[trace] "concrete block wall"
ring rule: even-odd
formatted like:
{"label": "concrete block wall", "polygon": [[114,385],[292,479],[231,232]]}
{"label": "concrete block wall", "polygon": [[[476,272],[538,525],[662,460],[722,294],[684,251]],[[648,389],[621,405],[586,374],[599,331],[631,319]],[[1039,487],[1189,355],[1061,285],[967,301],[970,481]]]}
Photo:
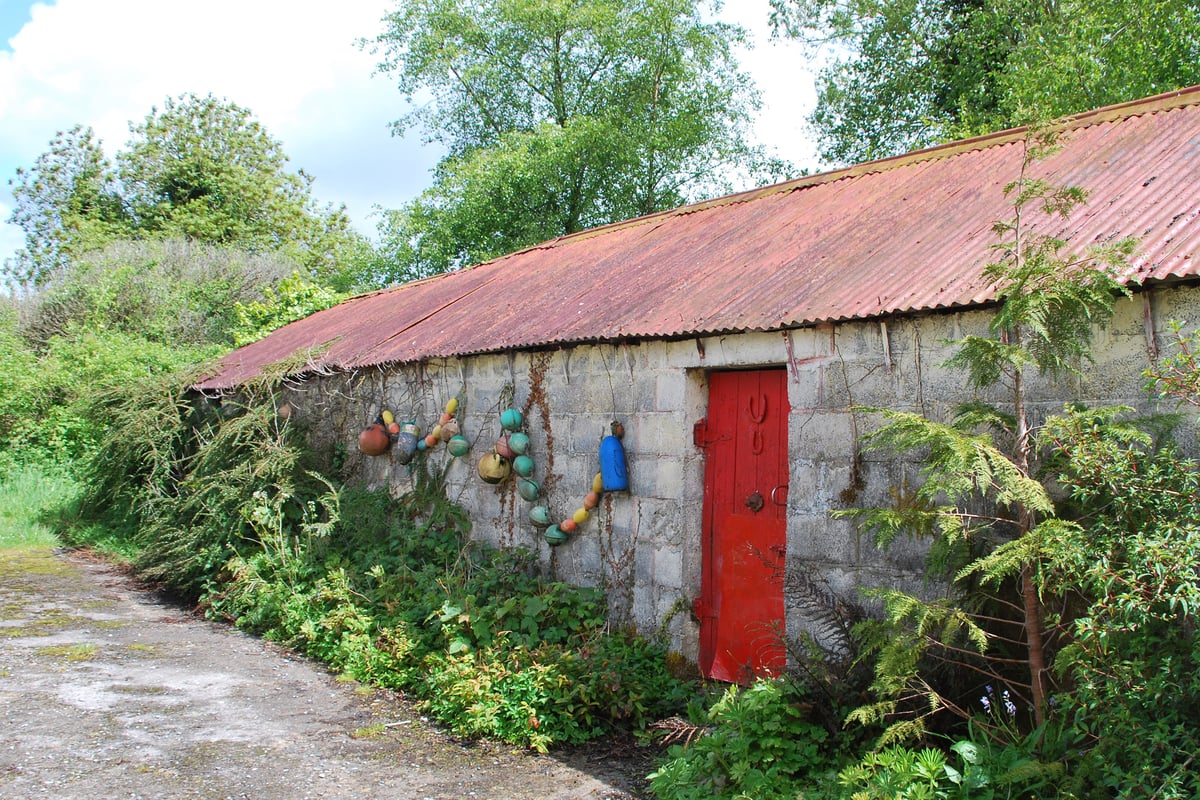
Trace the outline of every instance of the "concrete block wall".
{"label": "concrete block wall", "polygon": [[[706,416],[708,371],[721,369],[781,367],[788,371],[790,474],[787,553],[789,579],[800,576],[853,600],[859,587],[887,585],[924,592],[922,543],[898,542],[884,554],[848,520],[831,520],[831,509],[886,504],[894,487],[918,481],[921,465],[907,456],[862,450],[861,437],[879,424],[878,416],[854,412],[856,406],[890,407],[946,420],[955,404],[971,398],[962,373],[943,366],[954,350],[946,341],[986,331],[991,312],[977,310],[879,321],[841,323],[781,332],[740,334],[664,342],[589,345],[539,352],[476,356],[332,376],[301,385],[293,402],[322,418],[313,435],[343,444],[352,476],[399,495],[411,486],[411,471],[389,455],[369,459],[356,452],[357,432],[385,407],[430,429],[450,397],[460,398],[459,419],[472,447],[469,456],[453,460],[441,445],[426,456],[434,467],[445,467],[450,497],[472,516],[474,536],[504,547],[525,547],[536,553],[542,568],[559,579],[605,588],[613,621],[649,633],[665,630],[674,649],[694,659],[699,629],[688,609],[700,590],[704,458],[692,442],[692,424]],[[1095,360],[1082,378],[1035,378],[1029,387],[1036,414],[1056,413],[1069,396],[1097,405],[1128,404],[1147,411],[1157,408],[1141,388],[1154,349],[1168,351],[1167,320],[1200,322],[1200,293],[1181,287],[1121,301],[1112,325],[1096,337]],[[545,503],[559,520],[578,509],[598,468],[598,447],[612,420],[623,422],[631,491],[609,494],[567,543],[552,549],[528,520],[529,504],[518,495],[513,480],[494,487],[478,479],[475,462],[491,448],[500,431],[499,415],[509,404],[523,411]],[[798,600],[788,610],[788,633],[811,630],[808,608]],[[1003,392],[991,392],[987,399],[1006,402]],[[1195,442],[1194,426],[1182,438]]]}

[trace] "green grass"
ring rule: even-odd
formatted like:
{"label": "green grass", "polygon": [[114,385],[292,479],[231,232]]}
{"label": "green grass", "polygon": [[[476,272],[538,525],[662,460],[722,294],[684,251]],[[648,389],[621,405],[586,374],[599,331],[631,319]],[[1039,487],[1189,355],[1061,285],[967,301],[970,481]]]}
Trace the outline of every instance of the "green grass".
{"label": "green grass", "polygon": [[40,521],[43,514],[68,502],[78,490],[78,485],[62,473],[34,466],[20,466],[8,472],[0,482],[0,549],[59,545],[59,540],[52,530]]}

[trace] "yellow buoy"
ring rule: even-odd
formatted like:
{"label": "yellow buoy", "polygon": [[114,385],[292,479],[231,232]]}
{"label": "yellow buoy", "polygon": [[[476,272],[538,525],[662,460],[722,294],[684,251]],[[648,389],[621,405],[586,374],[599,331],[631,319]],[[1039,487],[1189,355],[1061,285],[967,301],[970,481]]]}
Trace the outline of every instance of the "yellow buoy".
{"label": "yellow buoy", "polygon": [[585,508],[580,508],[575,511],[572,518],[577,524],[584,524],[590,516],[589,511]]}
{"label": "yellow buoy", "polygon": [[600,494],[603,490],[603,477],[601,473],[597,473],[592,482],[592,491]]}

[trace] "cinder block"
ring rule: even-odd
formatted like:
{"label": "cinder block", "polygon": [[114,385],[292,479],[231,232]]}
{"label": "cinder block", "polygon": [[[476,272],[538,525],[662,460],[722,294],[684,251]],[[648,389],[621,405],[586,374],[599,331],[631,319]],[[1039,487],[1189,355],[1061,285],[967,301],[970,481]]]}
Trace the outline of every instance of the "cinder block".
{"label": "cinder block", "polygon": [[654,580],[656,585],[677,591],[681,589],[683,580],[682,570],[683,566],[682,555],[677,549],[660,547],[655,550],[654,559]]}

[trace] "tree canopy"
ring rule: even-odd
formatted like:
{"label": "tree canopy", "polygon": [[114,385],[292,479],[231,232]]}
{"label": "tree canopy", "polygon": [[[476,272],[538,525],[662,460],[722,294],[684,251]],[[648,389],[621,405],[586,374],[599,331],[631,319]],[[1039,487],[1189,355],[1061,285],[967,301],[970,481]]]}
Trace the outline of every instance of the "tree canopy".
{"label": "tree canopy", "polygon": [[103,243],[127,231],[127,221],[112,165],[105,156],[91,128],[76,126],[69,131],[57,133],[50,143],[50,148],[28,169],[18,168],[15,179],[10,179],[16,204],[8,220],[25,231],[26,248],[5,263],[5,278],[19,286],[41,285],[49,274],[65,265],[72,256]]}
{"label": "tree canopy", "polygon": [[819,103],[812,117],[823,159],[837,164],[884,157],[935,143],[1070,114],[1200,83],[1200,4],[1193,0],[1064,0],[1055,4],[1026,0],[771,0],[775,30],[817,45],[834,43],[840,55],[819,74]]}
{"label": "tree canopy", "polygon": [[76,256],[119,239],[156,239],[185,238],[201,243],[239,248],[249,253],[279,253],[293,259],[313,276],[329,277],[362,258],[367,243],[352,231],[344,208],[318,207],[311,194],[311,176],[289,170],[283,148],[246,109],[216,97],[187,94],[153,109],[142,123],[131,126],[131,139],[116,157],[116,167],[106,158],[91,129],[78,126],[55,137],[50,148],[29,170],[19,169],[13,183],[17,205],[10,219],[25,231],[26,248],[4,266],[8,281],[27,288],[40,286]]}
{"label": "tree canopy", "polygon": [[432,186],[412,203],[388,215],[383,231],[395,278],[416,277],[475,262],[563,234],[675,206],[705,194],[726,191],[739,176],[774,177],[782,168],[746,142],[745,130],[760,101],[748,77],[738,69],[731,47],[745,37],[739,27],[704,20],[705,0],[591,0],[405,0],[386,20],[386,28],[374,42],[382,71],[393,76],[414,109],[394,122],[397,133],[419,128],[427,141],[442,144],[448,151],[436,170]]}

